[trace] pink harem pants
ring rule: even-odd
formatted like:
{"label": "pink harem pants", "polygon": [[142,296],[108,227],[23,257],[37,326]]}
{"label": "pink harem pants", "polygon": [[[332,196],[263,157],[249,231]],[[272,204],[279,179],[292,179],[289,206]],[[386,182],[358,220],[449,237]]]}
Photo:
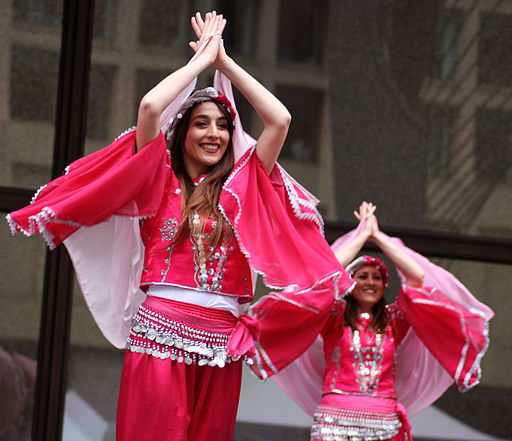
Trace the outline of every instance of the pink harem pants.
{"label": "pink harem pants", "polygon": [[[152,355],[126,350],[118,402],[116,433],[116,441],[209,441],[213,439],[217,441],[231,441],[235,422],[241,385],[242,361],[230,361],[223,367],[205,365],[201,366],[195,361],[190,364],[185,363],[181,357],[177,360],[159,358]],[[236,318],[228,312],[149,296],[142,306],[157,312],[163,320],[157,328],[162,331],[162,323],[170,320],[195,331],[202,330],[230,335],[236,323]]]}

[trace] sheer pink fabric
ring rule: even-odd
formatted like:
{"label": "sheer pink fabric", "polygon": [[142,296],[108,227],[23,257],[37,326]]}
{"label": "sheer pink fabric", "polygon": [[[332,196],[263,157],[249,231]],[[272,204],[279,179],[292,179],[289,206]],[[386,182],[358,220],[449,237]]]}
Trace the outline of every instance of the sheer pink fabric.
{"label": "sheer pink fabric", "polygon": [[[462,392],[478,383],[480,375],[480,361],[488,346],[488,322],[493,316],[492,310],[480,302],[451,274],[405,246],[399,239],[390,238],[396,244],[415,259],[425,271],[425,285],[435,288],[418,290],[408,289],[406,299],[402,305],[406,310],[412,328],[401,343],[397,353],[398,360],[396,381],[398,401],[404,405],[409,416],[413,416],[432,403],[454,382]],[[273,378],[276,383],[302,408],[311,416],[320,400],[325,366],[322,340],[319,336],[309,350]],[[332,246],[334,252],[353,239],[363,226],[362,222],[357,228],[338,239]]]}

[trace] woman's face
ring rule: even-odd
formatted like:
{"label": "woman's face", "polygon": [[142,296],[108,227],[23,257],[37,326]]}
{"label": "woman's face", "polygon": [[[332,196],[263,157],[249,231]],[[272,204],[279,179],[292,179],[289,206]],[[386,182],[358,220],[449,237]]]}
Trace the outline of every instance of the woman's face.
{"label": "woman's face", "polygon": [[230,135],[228,129],[228,122],[224,114],[213,101],[207,101],[194,107],[191,112],[189,123],[185,140],[183,156],[186,170],[190,177],[194,179],[203,174],[207,173],[209,169],[221,160],[227,148],[230,139]]}
{"label": "woman's face", "polygon": [[353,290],[352,294],[357,302],[360,313],[365,312],[371,312],[374,305],[382,298],[384,291],[384,282],[380,272],[374,265],[364,265],[355,271],[353,278],[356,282],[356,285]]}

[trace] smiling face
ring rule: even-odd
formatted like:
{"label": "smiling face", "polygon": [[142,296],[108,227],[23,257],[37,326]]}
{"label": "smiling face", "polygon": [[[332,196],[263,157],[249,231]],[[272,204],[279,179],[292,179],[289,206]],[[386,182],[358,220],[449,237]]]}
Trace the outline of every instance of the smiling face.
{"label": "smiling face", "polygon": [[370,313],[374,305],[382,298],[384,291],[384,282],[380,271],[374,265],[364,265],[355,271],[353,278],[357,283],[352,292],[353,295],[358,304],[358,313],[366,312]]}
{"label": "smiling face", "polygon": [[210,168],[219,162],[222,158],[227,149],[230,138],[228,127],[228,122],[225,115],[213,101],[207,101],[194,107],[191,112],[189,123],[183,149],[183,157],[185,168],[190,178],[194,179],[208,172]]}

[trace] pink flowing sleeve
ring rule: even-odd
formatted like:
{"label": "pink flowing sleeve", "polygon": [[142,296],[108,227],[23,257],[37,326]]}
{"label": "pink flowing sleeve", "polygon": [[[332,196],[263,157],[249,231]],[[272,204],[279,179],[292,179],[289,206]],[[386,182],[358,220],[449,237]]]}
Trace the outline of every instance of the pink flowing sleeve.
{"label": "pink flowing sleeve", "polygon": [[251,369],[262,379],[275,374],[310,347],[326,321],[335,299],[342,298],[354,283],[337,261],[322,233],[323,224],[314,204],[299,186],[293,184],[279,166],[275,167],[270,178],[253,148],[242,157],[224,187],[220,200],[220,208],[234,229],[241,248],[253,269],[262,275],[264,283],[272,289],[283,289],[264,296],[252,307],[249,313],[259,321],[261,332],[255,344],[256,353],[255,362]]}
{"label": "pink flowing sleeve", "polygon": [[166,147],[162,133],[146,147],[134,155],[135,129],[121,136],[105,148],[75,161],[67,168],[66,173],[52,181],[37,192],[30,205],[9,214],[7,218],[13,233],[22,232],[27,236],[42,233],[51,250],[82,226],[90,227],[106,220],[112,215],[117,215],[142,218],[155,214],[161,201],[166,175],[165,163]]}
{"label": "pink flowing sleeve", "polygon": [[412,328],[406,336],[397,353],[397,393],[400,400],[408,410],[408,414],[413,415],[417,413],[440,397],[451,384],[455,384],[460,391],[465,391],[478,384],[481,375],[480,362],[489,345],[488,332],[489,309],[485,306],[481,309],[461,304],[450,296],[433,287],[413,288],[404,286],[397,300],[401,310],[405,315]]}
{"label": "pink flowing sleeve", "polygon": [[324,339],[328,340],[330,335],[342,335],[344,322],[343,317],[343,313],[345,306],[345,301],[341,299],[340,301],[336,302],[333,309],[330,313],[326,322],[320,333],[315,339],[312,345],[299,357],[272,378],[275,383],[284,390],[291,399],[309,415],[313,416],[322,396],[324,371],[326,366],[324,351]]}
{"label": "pink flowing sleeve", "polygon": [[75,161],[69,166],[67,173],[51,182],[38,192],[30,205],[8,215],[8,220],[14,233],[20,231],[27,235],[42,233],[51,249],[63,242],[69,252],[82,293],[94,319],[105,337],[116,347],[124,348],[133,315],[145,296],[139,288],[144,256],[144,249],[140,237],[139,218],[155,215],[160,204],[168,172],[168,160],[165,141],[162,135],[134,155],[135,131],[129,131],[104,149]]}

